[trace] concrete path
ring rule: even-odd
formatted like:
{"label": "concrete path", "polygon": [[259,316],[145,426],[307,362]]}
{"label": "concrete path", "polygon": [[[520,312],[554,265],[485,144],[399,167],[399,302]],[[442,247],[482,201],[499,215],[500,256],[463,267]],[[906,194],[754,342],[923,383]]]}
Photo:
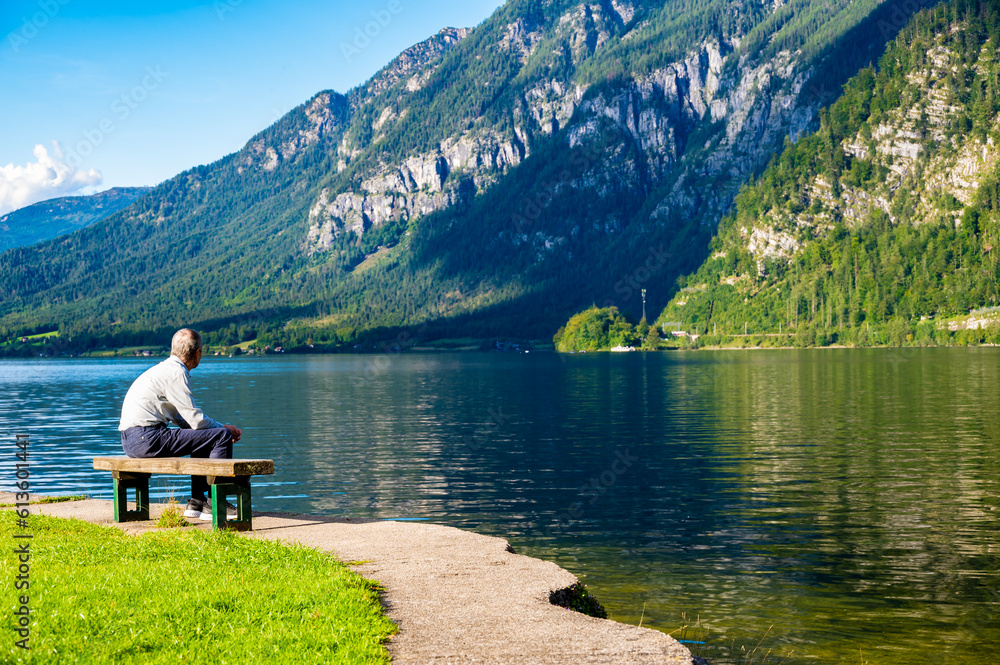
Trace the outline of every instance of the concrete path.
{"label": "concrete path", "polygon": [[[345,562],[365,562],[352,566],[363,575],[385,586],[384,602],[389,616],[400,629],[387,645],[395,663],[539,665],[556,664],[640,664],[695,665],[690,652],[672,638],[658,631],[590,617],[548,603],[549,593],[578,582],[573,575],[550,562],[512,553],[505,540],[429,523],[349,520],[314,516],[255,513],[253,537],[295,542],[329,551]],[[114,525],[110,501],[90,500],[30,506],[33,512],[116,526],[134,535],[155,528],[152,521]],[[10,502],[6,495],[0,491],[0,502]],[[155,504],[151,510],[156,517],[161,507]],[[209,529],[209,523],[200,523],[196,528]]]}

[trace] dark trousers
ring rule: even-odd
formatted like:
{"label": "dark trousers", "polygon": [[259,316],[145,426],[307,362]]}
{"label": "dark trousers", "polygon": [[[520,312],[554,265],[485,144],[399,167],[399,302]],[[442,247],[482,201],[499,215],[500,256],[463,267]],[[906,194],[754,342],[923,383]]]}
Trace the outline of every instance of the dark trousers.
{"label": "dark trousers", "polygon": [[[232,434],[227,428],[203,429],[176,429],[161,425],[152,427],[134,427],[121,432],[122,446],[127,456],[137,458],[164,457],[176,457],[189,455],[193,458],[232,458]],[[205,476],[191,476],[191,492],[192,498],[203,500],[208,487]]]}

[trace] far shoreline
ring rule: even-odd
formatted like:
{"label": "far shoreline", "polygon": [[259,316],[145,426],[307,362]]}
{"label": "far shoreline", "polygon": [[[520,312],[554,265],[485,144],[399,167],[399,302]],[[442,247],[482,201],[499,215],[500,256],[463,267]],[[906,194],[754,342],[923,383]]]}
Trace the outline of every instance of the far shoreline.
{"label": "far shoreline", "polygon": [[[553,354],[562,356],[604,354],[612,355],[649,354],[689,352],[758,351],[881,350],[963,349],[986,348],[997,348],[1000,344],[988,342],[977,344],[947,344],[894,346],[886,345],[871,345],[865,346],[833,344],[821,346],[767,346],[757,345],[735,346],[710,346],[690,347],[674,346],[657,349],[640,349],[621,350],[607,349],[560,351],[542,346],[517,349],[498,350],[476,346],[447,347],[419,346],[397,350],[343,349],[337,350],[303,349],[287,350],[276,353],[272,351],[230,353],[212,349],[205,359],[257,359],[267,357],[361,356],[435,355],[484,353]],[[27,354],[0,354],[0,361],[14,360],[119,359],[163,359],[169,357],[167,348],[141,347],[124,347],[115,349],[104,349],[96,351]]]}

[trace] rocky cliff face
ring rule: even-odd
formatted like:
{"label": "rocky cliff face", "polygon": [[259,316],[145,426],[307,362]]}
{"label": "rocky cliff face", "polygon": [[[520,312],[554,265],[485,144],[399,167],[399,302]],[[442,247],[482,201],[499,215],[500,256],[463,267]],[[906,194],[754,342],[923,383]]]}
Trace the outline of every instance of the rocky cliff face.
{"label": "rocky cliff face", "polygon": [[346,126],[348,101],[346,96],[327,91],[319,94],[301,108],[291,112],[283,124],[272,127],[251,140],[237,155],[237,173],[242,176],[245,171],[261,170],[269,172],[274,171],[280,164],[294,162],[295,158],[306,150],[333,136],[342,134]]}
{"label": "rocky cliff face", "polygon": [[[989,30],[983,26],[982,8],[957,4],[921,13],[890,47],[876,68],[860,72],[845,88],[844,96],[825,112],[819,131],[788,147],[745,193],[712,242],[713,252],[699,269],[684,279],[694,290],[674,297],[663,312],[662,320],[686,320],[697,326],[749,326],[761,334],[798,329],[800,343],[828,344],[833,338],[859,344],[880,343],[933,343],[933,330],[974,330],[987,319],[969,315],[1000,310],[1000,264],[994,251],[1000,243],[1000,105],[995,87],[998,73]],[[947,317],[960,317],[948,325],[940,322]]]}
{"label": "rocky cliff face", "polygon": [[365,99],[377,96],[389,90],[400,81],[405,79],[405,91],[414,92],[420,89],[434,71],[433,63],[439,62],[441,58],[470,33],[470,28],[444,28],[436,35],[404,51],[388,66],[382,70],[354,95],[355,106],[363,104]]}
{"label": "rocky cliff face", "polygon": [[[581,104],[579,120],[570,128],[569,145],[573,145],[597,127],[601,118],[608,118],[628,134],[643,153],[645,170],[652,184],[657,184],[675,169],[673,187],[653,212],[654,220],[672,212],[679,215],[706,214],[706,224],[729,207],[736,188],[769,157],[785,137],[797,137],[814,123],[818,106],[828,99],[801,94],[810,74],[794,53],[780,52],[778,56],[752,66],[743,62],[724,73],[728,58],[733,58],[739,37],[725,42],[707,41],[683,60],[639,78],[610,94],[600,93]],[[704,177],[728,179],[720,189],[705,188]],[[715,131],[703,133],[701,143],[693,143],[696,129],[716,125]]]}
{"label": "rocky cliff face", "polygon": [[[837,148],[849,160],[860,160],[874,169],[884,168],[883,181],[859,186],[840,181],[835,191],[827,176],[817,175],[810,182],[805,199],[800,203],[809,211],[795,214],[774,209],[752,228],[741,228],[742,236],[748,238],[747,249],[757,259],[758,273],[763,276],[768,260],[779,259],[787,263],[806,245],[809,237],[829,232],[836,220],[842,220],[851,228],[868,222],[876,211],[883,213],[894,224],[905,221],[915,223],[947,217],[959,226],[964,206],[971,204],[981,181],[996,168],[1000,153],[992,137],[979,138],[950,130],[959,120],[964,110],[950,101],[957,95],[948,75],[957,71],[962,57],[942,42],[928,53],[927,64],[908,73],[907,80],[914,90],[884,120],[843,141]],[[895,204],[898,194],[917,199],[913,209],[903,220],[899,218]]]}
{"label": "rocky cliff face", "polygon": [[[739,35],[723,40],[706,40],[679,61],[611,87],[581,85],[568,70],[563,77],[539,77],[519,89],[517,103],[509,109],[512,128],[502,133],[486,127],[448,137],[431,150],[412,155],[397,163],[384,165],[344,192],[323,188],[310,208],[309,225],[302,247],[309,256],[325,251],[345,230],[360,234],[389,220],[408,220],[445,209],[492,184],[531,155],[531,145],[543,136],[558,136],[570,150],[612,127],[637,148],[641,157],[634,165],[634,192],[649,192],[669,177],[673,185],[655,208],[651,218],[699,215],[709,225],[730,205],[738,185],[762,165],[786,136],[796,137],[814,123],[818,106],[829,99],[802,93],[811,71],[796,53],[783,52],[759,63],[738,58]],[[555,57],[564,57],[576,64],[600,52],[614,37],[625,38],[641,25],[619,35],[636,13],[629,3],[577,4],[560,15],[549,29],[521,16],[504,27],[496,48],[510,52],[527,64],[543,43]],[[469,32],[454,31],[435,39],[436,48],[414,47],[401,61],[400,70],[382,75],[365,89],[371,93],[385,92],[405,78],[407,83],[395,100],[378,111],[371,128],[377,142],[388,124],[406,122],[405,91],[415,90],[433,74],[442,56]],[[285,142],[282,148],[253,144],[250,159],[259,159],[263,168],[270,168],[315,131],[299,130],[303,138]],[[369,146],[351,145],[346,138],[339,147],[339,171]],[[321,131],[330,121],[316,113],[310,127]],[[721,186],[705,189],[705,177],[724,180]],[[693,144],[693,134],[707,127],[714,127]],[[588,181],[575,181],[574,186],[587,188]]]}
{"label": "rocky cliff face", "polygon": [[[365,179],[358,190],[338,193],[331,201],[331,190],[324,188],[309,213],[309,227],[303,248],[311,255],[327,249],[342,232],[349,231],[359,235],[390,220],[408,220],[446,209],[466,196],[472,195],[527,157],[527,150],[516,131],[510,139],[490,134],[467,135],[444,141],[436,151],[410,157],[400,164]],[[466,193],[460,192],[463,182],[472,184]]]}

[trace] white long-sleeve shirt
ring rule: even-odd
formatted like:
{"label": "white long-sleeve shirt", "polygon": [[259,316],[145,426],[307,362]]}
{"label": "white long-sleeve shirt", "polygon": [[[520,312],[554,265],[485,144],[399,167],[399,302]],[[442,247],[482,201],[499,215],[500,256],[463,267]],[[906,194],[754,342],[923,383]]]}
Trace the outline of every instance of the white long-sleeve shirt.
{"label": "white long-sleeve shirt", "polygon": [[194,403],[191,391],[189,371],[185,364],[174,355],[147,370],[134,381],[124,399],[119,429],[123,431],[132,427],[149,427],[172,422],[183,428],[199,429],[222,428],[223,424],[207,416]]}

